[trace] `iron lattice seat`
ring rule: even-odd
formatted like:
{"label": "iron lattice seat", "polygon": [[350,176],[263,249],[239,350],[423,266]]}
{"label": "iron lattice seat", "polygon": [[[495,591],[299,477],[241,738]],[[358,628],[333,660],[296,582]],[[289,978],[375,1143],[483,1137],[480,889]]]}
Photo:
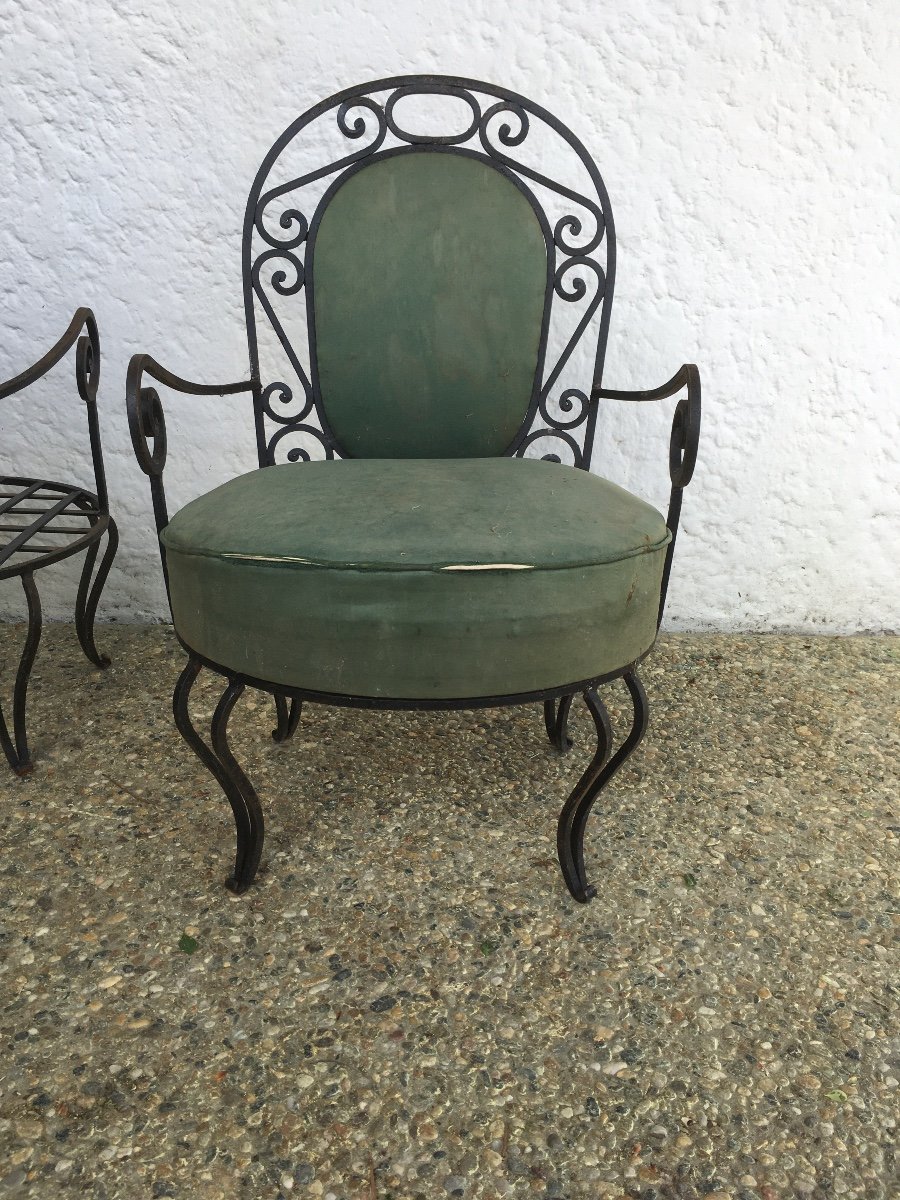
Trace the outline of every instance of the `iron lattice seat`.
{"label": "iron lattice seat", "polygon": [[7,540],[0,543],[0,578],[21,573],[23,569],[36,570],[84,549],[104,532],[108,524],[108,514],[101,512],[96,495],[79,488],[73,488],[66,484],[11,476],[0,476],[0,532]]}
{"label": "iron lattice seat", "polygon": [[[98,651],[94,641],[93,626],[99,599],[117,549],[118,539],[116,526],[109,514],[95,397],[99,381],[99,336],[92,311],[79,308],[62,339],[34,366],[0,387],[0,400],[30,386],[48,372],[77,342],[76,381],[80,397],[85,401],[95,480],[94,493],[76,485],[0,474],[0,580],[19,576],[28,602],[29,627],[15,679],[12,735],[0,709],[0,742],[11,768],[22,776],[33,770],[27,741],[25,711],[28,682],[40,639],[42,619],[34,572],[86,550],[75,608],[77,638],[90,662],[103,669],[110,661]],[[103,534],[108,534],[107,547],[95,578],[94,570]]]}
{"label": "iron lattice seat", "polygon": [[[491,85],[453,78],[407,76],[348,90],[305,113],[276,141],[251,190],[244,227],[244,289],[252,378],[225,386],[191,384],[142,354],[132,359],[126,384],[132,440],[151,489],[174,626],[190,657],[173,698],[177,728],[221,785],[234,810],[238,846],[231,888],[242,892],[255,877],[264,843],[260,800],[227,743],[228,718],[246,685],[274,695],[279,742],[296,730],[304,700],[372,708],[466,708],[541,701],[550,743],[564,752],[571,699],[582,694],[597,731],[597,751],[559,815],[558,850],[565,883],[576,900],[592,898],[583,860],[584,829],[595,798],[639,742],[646,726],[646,700],[636,667],[653,646],[664,605],[681,504],[695,461],[700,424],[700,375],[690,364],[654,392],[613,391],[601,385],[615,269],[614,228],[604,183],[582,145],[555,118],[527,100]],[[145,379],[194,395],[253,392],[260,468],[190,503],[170,520],[162,481],[167,449],[161,398]],[[588,472],[600,399],[655,401],[681,392],[670,439],[671,498],[666,518],[637,497]],[[189,718],[189,692],[204,665],[228,679],[205,742]],[[618,748],[597,686],[621,677],[634,705],[632,727]],[[414,132],[402,111],[422,102],[456,107],[437,132]],[[559,184],[542,169],[549,137],[569,155],[576,181]],[[315,150],[335,141],[332,160],[312,167],[300,145],[311,130]]]}

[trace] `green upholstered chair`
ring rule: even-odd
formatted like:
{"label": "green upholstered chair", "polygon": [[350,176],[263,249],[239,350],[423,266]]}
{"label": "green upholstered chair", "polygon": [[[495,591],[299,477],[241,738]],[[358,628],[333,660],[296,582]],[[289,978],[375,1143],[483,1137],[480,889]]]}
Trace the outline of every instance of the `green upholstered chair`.
{"label": "green upholstered chair", "polygon": [[[177,377],[144,354],[131,359],[126,393],[135,452],[150,481],[174,625],[189,658],[174,693],[175,723],[233,805],[238,851],[229,887],[241,892],[254,880],[263,846],[263,814],[258,797],[227,743],[227,724],[234,705],[247,685],[274,695],[279,742],[291,737],[305,701],[375,708],[462,708],[541,702],[550,743],[562,753],[571,699],[581,694],[597,728],[597,750],[560,814],[557,845],[565,884],[580,902],[596,894],[584,873],[584,831],[593,801],[642,738],[648,715],[637,666],[654,644],[663,607],[684,487],[692,475],[699,433],[701,385],[690,364],[654,392],[612,391],[601,385],[615,270],[614,228],[607,194],[594,163],[574,135],[540,107],[504,89],[471,80],[421,75],[383,80],[345,91],[305,113],[280,136],[260,168],[246,207],[242,263],[251,378],[235,385],[198,385]],[[163,486],[166,441],[161,399],[149,380],[191,394],[253,393],[260,467],[168,514]],[[679,393],[670,443],[671,496],[668,516],[588,470],[600,400],[654,401]],[[207,743],[187,713],[190,688],[204,666],[226,679]],[[621,678],[633,702],[633,725],[617,751],[598,685]],[[547,160],[570,172],[564,183],[547,173]]]}

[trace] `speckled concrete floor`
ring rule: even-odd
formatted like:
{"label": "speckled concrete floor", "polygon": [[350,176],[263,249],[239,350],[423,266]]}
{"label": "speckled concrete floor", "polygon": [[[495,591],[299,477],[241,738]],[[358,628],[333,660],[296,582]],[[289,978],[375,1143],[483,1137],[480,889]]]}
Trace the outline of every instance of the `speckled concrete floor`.
{"label": "speckled concrete floor", "polygon": [[[269,823],[265,870],[257,887],[238,900],[222,888],[233,846],[229,808],[172,727],[168,700],[183,657],[166,628],[102,628],[98,639],[115,660],[105,675],[87,667],[68,628],[48,629],[34,675],[30,714],[37,765],[31,780],[2,776],[0,1195],[365,1200],[460,1197],[678,1198],[897,1197],[893,1152],[900,1067],[897,930],[900,639],[666,637],[643,672],[652,704],[649,736],[591,818],[587,858],[600,897],[585,908],[568,899],[555,864],[555,816],[589,754],[590,719],[578,712],[571,755],[558,759],[546,743],[539,708],[451,714],[378,714],[309,707],[292,746],[273,746],[271,703],[248,694],[234,717],[236,751],[258,785]],[[0,663],[11,664],[22,629],[0,628]],[[210,686],[197,700],[209,712],[217,694]]]}

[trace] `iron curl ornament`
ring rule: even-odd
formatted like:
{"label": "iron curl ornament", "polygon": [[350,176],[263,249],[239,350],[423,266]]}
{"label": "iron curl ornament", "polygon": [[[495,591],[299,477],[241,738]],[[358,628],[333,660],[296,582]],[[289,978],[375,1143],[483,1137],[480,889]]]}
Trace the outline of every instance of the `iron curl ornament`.
{"label": "iron curl ornament", "polygon": [[684,364],[666,383],[655,389],[640,391],[617,390],[598,387],[594,389],[594,397],[632,402],[650,402],[669,398],[686,388],[686,395],[679,400],[673,417],[669,445],[669,469],[671,489],[666,521],[671,535],[664,566],[658,620],[658,626],[662,621],[681,513],[683,492],[692,479],[697,459],[701,421],[701,384],[698,367],[693,364]]}
{"label": "iron curl ornament", "polygon": [[126,378],[126,405],[132,446],[139,465],[149,478],[157,533],[161,533],[169,521],[163,478],[168,446],[163,406],[157,389],[144,383],[145,376],[159,384],[186,395],[208,396],[215,395],[221,396],[254,391],[253,380],[224,384],[199,384],[185,379],[165,369],[148,354],[140,353],[131,357]]}

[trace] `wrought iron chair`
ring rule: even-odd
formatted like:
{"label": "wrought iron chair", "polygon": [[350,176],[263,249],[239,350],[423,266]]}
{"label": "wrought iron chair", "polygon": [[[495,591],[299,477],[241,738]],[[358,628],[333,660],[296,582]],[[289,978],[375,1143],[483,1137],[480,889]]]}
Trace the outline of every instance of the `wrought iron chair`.
{"label": "wrought iron chair", "polygon": [[[226,726],[246,685],[272,693],[277,711],[276,741],[292,736],[304,701],[371,708],[448,709],[542,702],[549,741],[564,752],[570,703],[580,693],[596,726],[597,749],[558,818],[558,851],[565,884],[579,902],[596,894],[585,873],[583,843],[590,806],[643,737],[648,709],[636,667],[654,644],[665,598],[684,488],[694,468],[700,425],[700,381],[692,364],[652,392],[609,390],[601,382],[615,271],[614,229],[607,193],[596,167],[576,137],[541,107],[502,88],[456,77],[416,76],[381,80],[337,94],[296,119],[269,151],[250,190],[243,230],[243,277],[251,378],[229,385],[198,385],[174,375],[144,353],[131,358],[126,399],[135,454],[148,475],[175,630],[189,658],[173,694],[176,726],[229,798],[237,827],[237,855],[228,887],[240,893],[255,879],[263,844],[263,815],[257,795],[229,746]],[[260,468],[194,500],[169,519],[163,483],[167,439],[160,397],[150,381],[193,395],[253,394]],[[671,429],[669,517],[588,470],[600,400],[653,401],[682,392]],[[204,666],[226,678],[207,744],[188,716],[189,691]],[[611,723],[596,688],[622,678],[633,703],[632,727],[614,754]],[[553,140],[574,171],[574,182],[558,183],[541,166]],[[432,120],[442,104],[440,132],[416,132],[409,121]],[[317,166],[298,156],[305,141],[319,154]]]}
{"label": "wrought iron chair", "polygon": [[[99,336],[93,312],[88,308],[79,308],[65,333],[50,351],[29,369],[0,386],[0,401],[26,388],[46,374],[76,345],[75,375],[78,392],[86,407],[94,477],[94,493],[77,485],[0,474],[0,580],[19,576],[28,604],[28,631],[14,682],[12,735],[0,709],[0,744],[12,769],[21,776],[29,774],[33,766],[27,741],[25,715],[28,683],[41,636],[42,616],[34,572],[80,552],[86,551],[75,607],[75,629],[84,654],[100,669],[109,665],[109,659],[98,651],[94,639],[94,622],[98,603],[117,549],[119,535],[109,511],[96,402],[100,365]],[[94,570],[104,532],[108,535],[106,548],[95,577]]]}

